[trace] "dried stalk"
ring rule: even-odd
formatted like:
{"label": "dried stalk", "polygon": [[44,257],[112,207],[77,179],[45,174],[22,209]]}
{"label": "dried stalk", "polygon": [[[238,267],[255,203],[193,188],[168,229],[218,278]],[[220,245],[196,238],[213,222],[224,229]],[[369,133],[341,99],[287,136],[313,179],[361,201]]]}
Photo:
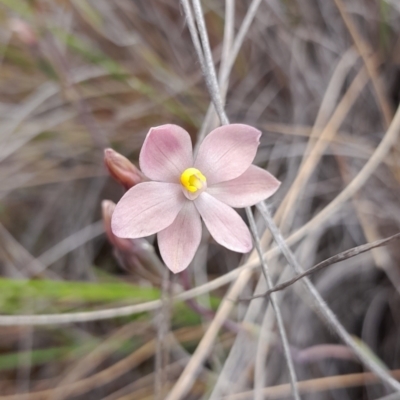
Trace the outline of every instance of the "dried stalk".
{"label": "dried stalk", "polygon": [[400,232],[387,238],[379,240],[352,248],[331,257],[315,265],[299,275],[295,276],[294,278],[280,284],[279,284],[268,290],[265,293],[241,300],[246,301],[251,301],[252,299],[265,297],[270,295],[275,292],[280,291],[292,285],[303,278],[321,270],[329,266],[334,264],[356,256],[360,254],[364,253],[376,248],[387,245],[392,242],[400,239]]}

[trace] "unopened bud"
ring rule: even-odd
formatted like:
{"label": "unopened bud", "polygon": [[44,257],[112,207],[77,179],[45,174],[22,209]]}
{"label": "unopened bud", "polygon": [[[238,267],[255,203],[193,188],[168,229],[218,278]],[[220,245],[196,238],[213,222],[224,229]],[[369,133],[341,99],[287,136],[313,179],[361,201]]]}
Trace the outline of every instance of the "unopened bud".
{"label": "unopened bud", "polygon": [[137,184],[147,180],[147,179],[142,172],[125,157],[117,152],[110,148],[106,148],[104,152],[104,158],[105,164],[110,174],[115,180],[121,184],[127,189],[129,189]]}
{"label": "unopened bud", "polygon": [[111,220],[116,204],[109,200],[102,200],[102,213],[105,231],[109,240],[115,247],[124,252],[131,250],[131,240],[127,239],[120,238],[114,235],[111,228]]}
{"label": "unopened bud", "polygon": [[37,44],[37,36],[36,34],[30,25],[26,22],[18,18],[12,18],[9,22],[9,26],[11,31],[16,34],[20,41],[27,45],[32,46]]}
{"label": "unopened bud", "polygon": [[142,238],[132,239],[128,239],[120,238],[114,235],[111,228],[111,218],[116,206],[116,204],[109,200],[102,200],[102,212],[105,231],[109,241],[114,247],[114,253],[120,263],[125,269],[138,272],[142,269],[146,274],[151,273],[155,276],[159,276],[164,267],[156,255],[153,248],[148,241]]}

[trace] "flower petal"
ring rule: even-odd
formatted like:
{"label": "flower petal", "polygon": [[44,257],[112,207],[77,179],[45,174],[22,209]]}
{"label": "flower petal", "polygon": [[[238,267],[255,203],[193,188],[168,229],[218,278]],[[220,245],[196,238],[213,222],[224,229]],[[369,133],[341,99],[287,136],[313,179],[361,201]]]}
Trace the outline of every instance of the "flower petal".
{"label": "flower petal", "polygon": [[187,201],[182,192],[180,185],[171,183],[155,182],[144,182],[135,186],[125,193],[125,194],[117,204],[112,217],[111,225],[113,233],[117,236],[123,238],[138,238],[148,236],[158,232],[170,225],[174,220],[185,203]]}
{"label": "flower petal", "polygon": [[210,187],[208,187],[207,192],[208,193],[229,206],[236,208],[241,208],[251,206],[259,202],[268,198],[274,194],[282,183],[276,179],[272,174],[252,164],[244,173],[237,178],[225,182],[221,182]]}
{"label": "flower petal", "polygon": [[151,128],[145,140],[140,153],[139,161],[142,172],[151,180],[178,183],[181,175],[184,170],[192,166],[193,162],[191,138],[187,132],[182,128],[176,125],[169,124]]}
{"label": "flower petal", "polygon": [[248,253],[252,248],[252,240],[250,232],[247,226],[237,212],[227,205],[218,200],[206,192],[203,192],[194,202],[210,233],[218,243],[231,250],[242,253]]}
{"label": "flower petal", "polygon": [[207,185],[230,180],[236,178],[242,174],[247,170],[254,159],[259,143],[261,132],[251,126],[240,124],[232,124],[219,127],[211,132],[204,140],[200,146],[194,167],[200,170],[207,179]]}
{"label": "flower petal", "polygon": [[192,201],[187,201],[172,224],[158,233],[158,243],[161,255],[168,268],[175,274],[180,272],[186,268],[192,260],[199,245],[201,240],[202,227],[199,213]]}

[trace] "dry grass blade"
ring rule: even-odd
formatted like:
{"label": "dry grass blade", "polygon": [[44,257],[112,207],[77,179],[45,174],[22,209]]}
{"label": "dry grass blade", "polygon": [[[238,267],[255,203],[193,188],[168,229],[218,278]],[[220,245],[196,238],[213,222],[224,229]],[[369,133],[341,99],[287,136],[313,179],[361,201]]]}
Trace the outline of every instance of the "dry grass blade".
{"label": "dry grass blade", "polygon": [[[379,382],[379,378],[372,373],[368,372],[359,373],[335,376],[313,379],[306,381],[299,381],[298,383],[299,389],[301,393],[314,393],[331,390],[358,386],[371,385],[375,384]],[[268,387],[264,389],[263,394],[267,399],[281,399],[287,397],[290,393],[291,388],[289,384],[285,384],[272,387]],[[245,393],[240,393],[224,397],[223,400],[251,400],[254,392],[250,391]],[[392,376],[396,379],[400,379],[400,370],[393,371],[390,371]],[[397,393],[392,396],[398,396]],[[396,399],[399,397],[394,397],[392,398]]]}
{"label": "dry grass blade", "polygon": [[90,353],[71,366],[66,372],[63,378],[59,380],[57,387],[49,397],[60,400],[67,398],[74,389],[74,383],[79,380],[97,367],[119,347],[120,343],[131,338],[135,335],[137,335],[146,330],[146,327],[140,327],[135,321],[133,323],[126,325],[119,329],[98,346]]}
{"label": "dry grass blade", "polygon": [[[260,7],[261,0],[253,0],[248,9],[238,32],[233,42],[230,52],[223,53],[229,58],[222,58],[218,79],[219,80],[220,94],[221,99],[224,105],[225,102],[229,84],[229,77],[235,61],[242,46],[246,36],[256,15],[259,5]],[[213,125],[210,121],[213,117],[213,110],[210,104],[198,136],[198,142],[195,147],[195,152],[199,144]],[[226,25],[228,32],[234,34],[228,26],[234,21],[228,19]],[[233,7],[230,0],[227,1],[227,9]]]}
{"label": "dry grass blade", "polygon": [[366,182],[376,170],[380,163],[382,163],[391,148],[395,143],[400,134],[400,106],[396,112],[394,117],[384,137],[373,154],[357,175],[343,191],[321,211],[310,221],[304,225],[296,232],[292,236],[292,238],[303,235],[303,231],[308,229],[310,224],[321,224],[345,202],[353,196]]}
{"label": "dry grass blade", "polygon": [[[324,318],[326,323],[353,351],[364,365],[377,375],[395,391],[400,392],[400,383],[398,382],[389,375],[386,368],[374,358],[366,354],[354,340],[350,334],[349,334],[323,299],[315,287],[307,277],[304,277],[302,281],[313,299],[315,307],[319,310],[321,314]],[[258,207],[266,223],[268,228],[293,271],[299,274],[304,272],[293,254],[283,238],[272,217],[268,209],[264,203],[259,203]]]}
{"label": "dry grass blade", "polygon": [[[188,24],[191,35],[197,54],[208,89],[215,108],[221,121],[221,124],[225,124],[229,123],[222,103],[219,99],[219,88],[217,78],[214,67],[214,61],[213,61],[207,32],[204,21],[203,19],[195,18],[196,20],[198,30],[201,40],[201,45],[198,43],[197,34],[195,27],[190,5],[189,0],[182,0],[183,5]],[[193,0],[193,6],[196,16],[202,13],[201,5],[199,1]]]}
{"label": "dry grass blade", "polygon": [[[94,388],[102,386],[116,379],[120,376],[126,373],[154,355],[157,346],[156,339],[152,339],[128,356],[109,367],[88,377],[72,383],[68,383],[64,386],[29,393],[29,399],[34,400],[40,400],[52,396],[60,391],[66,390],[71,395],[78,395],[86,393]],[[177,340],[190,342],[199,339],[203,333],[202,328],[195,327],[190,329],[184,328],[179,331],[169,333],[167,340],[173,342],[172,335],[176,336]],[[0,400],[19,400],[21,395],[16,395],[0,396]]]}
{"label": "dry grass blade", "polygon": [[[289,344],[285,328],[283,322],[282,314],[278,303],[279,301],[274,294],[270,298],[272,306],[274,310],[278,326],[278,328],[283,347],[292,387],[292,395],[296,400],[300,398],[297,386],[297,379]],[[261,267],[269,290],[273,289],[273,284],[269,270],[266,261],[264,259],[256,224],[252,212],[250,208],[246,208],[246,212],[254,239],[256,249],[261,263]]]}
{"label": "dry grass blade", "polygon": [[163,396],[163,387],[167,384],[166,367],[169,363],[169,355],[168,340],[167,340],[170,329],[171,305],[171,287],[170,274],[168,268],[165,269],[163,273],[162,292],[162,306],[160,309],[156,318],[157,340],[157,344],[155,360],[155,371],[156,375],[155,380],[155,400],[162,400]]}
{"label": "dry grass blade", "polygon": [[334,264],[348,259],[369,251],[376,248],[387,245],[392,242],[400,239],[400,232],[387,238],[379,240],[359,246],[353,248],[331,257],[321,262],[307,270],[306,271],[290,280],[274,286],[273,288],[268,290],[264,293],[259,295],[248,298],[241,298],[240,301],[251,301],[252,299],[265,297],[277,291],[280,291],[288,287],[289,287],[303,278],[319,271],[322,269]]}
{"label": "dry grass blade", "polygon": [[[361,69],[351,84],[330,118],[314,144],[313,137],[317,131],[317,126],[320,122],[317,120],[312,133],[299,170],[295,180],[292,185],[290,190],[280,205],[275,217],[277,221],[281,221],[281,225],[290,226],[290,222],[295,212],[296,206],[296,202],[302,190],[317,166],[328,144],[327,142],[333,139],[342,123],[364,87],[368,81],[368,76],[365,69]],[[335,73],[331,80],[335,80]]]}
{"label": "dry grass blade", "polygon": [[[193,384],[200,370],[201,366],[209,355],[211,351],[214,341],[219,331],[232,310],[234,305],[234,303],[230,301],[224,301],[219,308],[210,326],[205,333],[183,372],[166,398],[166,400],[172,400],[184,398],[190,388]],[[247,282],[248,277],[252,272],[248,270],[244,270],[240,276],[244,279],[237,279],[228,292],[225,298],[236,298],[242,291]]]}

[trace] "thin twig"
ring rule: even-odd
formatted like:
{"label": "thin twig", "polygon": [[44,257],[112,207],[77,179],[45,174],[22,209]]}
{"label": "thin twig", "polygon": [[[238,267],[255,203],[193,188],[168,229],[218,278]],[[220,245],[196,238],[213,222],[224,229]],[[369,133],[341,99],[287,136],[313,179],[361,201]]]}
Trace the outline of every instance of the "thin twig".
{"label": "thin twig", "polygon": [[400,240],[400,232],[387,238],[379,240],[352,248],[331,257],[321,262],[310,268],[304,272],[287,281],[277,285],[262,294],[247,298],[239,299],[242,301],[250,301],[256,298],[260,298],[271,295],[273,292],[280,291],[292,285],[303,278],[321,270],[331,265],[345,260],[379,247],[384,246],[396,240]]}
{"label": "thin twig", "polygon": [[[296,375],[290,350],[290,348],[285,329],[282,316],[276,295],[272,294],[270,297],[271,303],[275,313],[279,331],[281,338],[285,357],[289,372],[290,380],[292,388],[292,394],[295,399],[299,400],[300,397],[297,386],[297,379]],[[254,218],[250,207],[246,207],[246,212],[254,239],[254,243],[261,262],[261,268],[267,283],[267,286],[269,290],[273,289],[273,284],[266,261],[263,255],[261,247],[260,240]]]}
{"label": "thin twig", "polygon": [[[313,298],[315,305],[320,312],[326,323],[354,352],[358,357],[369,369],[375,373],[394,390],[400,392],[400,384],[388,374],[387,370],[378,363],[372,358],[367,356],[360,348],[343,326],[321,296],[315,287],[307,277],[304,277],[302,281]],[[258,204],[258,208],[262,215],[273,237],[289,264],[296,273],[300,274],[304,272],[302,268],[297,261],[294,255],[286,243],[274,221],[268,209],[263,202]]]}

